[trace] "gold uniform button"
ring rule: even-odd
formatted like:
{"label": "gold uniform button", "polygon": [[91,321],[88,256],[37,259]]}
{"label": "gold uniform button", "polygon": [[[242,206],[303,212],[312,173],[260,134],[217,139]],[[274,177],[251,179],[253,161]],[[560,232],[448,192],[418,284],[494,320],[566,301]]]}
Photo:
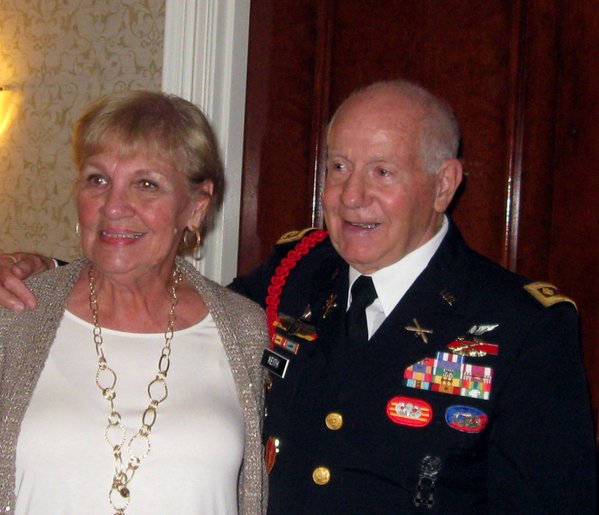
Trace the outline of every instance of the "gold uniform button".
{"label": "gold uniform button", "polygon": [[331,475],[330,470],[325,467],[317,467],[313,472],[312,477],[314,482],[319,485],[326,485],[330,481]]}
{"label": "gold uniform button", "polygon": [[342,415],[338,413],[332,412],[327,415],[325,421],[327,427],[332,430],[337,430],[341,428],[343,424],[343,419]]}

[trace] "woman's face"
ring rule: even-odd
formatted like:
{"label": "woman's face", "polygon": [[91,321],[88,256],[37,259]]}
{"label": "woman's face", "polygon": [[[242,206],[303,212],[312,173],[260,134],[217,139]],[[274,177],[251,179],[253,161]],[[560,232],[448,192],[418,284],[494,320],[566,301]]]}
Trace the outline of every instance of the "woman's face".
{"label": "woman's face", "polygon": [[209,204],[212,185],[210,181],[204,181],[203,194],[192,197],[183,174],[177,171],[167,162],[140,154],[125,159],[115,153],[108,151],[85,159],[82,166],[77,192],[77,204],[83,251],[101,273],[126,281],[132,280],[154,273],[170,273],[184,229],[199,227]]}

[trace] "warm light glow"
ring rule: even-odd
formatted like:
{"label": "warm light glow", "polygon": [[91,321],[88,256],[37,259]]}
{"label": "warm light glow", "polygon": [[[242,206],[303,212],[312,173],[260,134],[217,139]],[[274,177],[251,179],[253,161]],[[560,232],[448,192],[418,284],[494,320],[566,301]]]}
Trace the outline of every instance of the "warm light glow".
{"label": "warm light glow", "polygon": [[16,92],[8,87],[0,87],[0,135],[4,133],[8,127],[14,115],[16,103]]}

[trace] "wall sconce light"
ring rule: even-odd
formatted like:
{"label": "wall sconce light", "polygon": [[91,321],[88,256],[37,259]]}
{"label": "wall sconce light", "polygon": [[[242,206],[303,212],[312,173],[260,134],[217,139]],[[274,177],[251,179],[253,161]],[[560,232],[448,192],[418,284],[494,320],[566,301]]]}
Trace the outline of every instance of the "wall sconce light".
{"label": "wall sconce light", "polygon": [[13,116],[14,109],[15,105],[15,91],[9,86],[0,86],[0,135],[4,133],[8,127]]}

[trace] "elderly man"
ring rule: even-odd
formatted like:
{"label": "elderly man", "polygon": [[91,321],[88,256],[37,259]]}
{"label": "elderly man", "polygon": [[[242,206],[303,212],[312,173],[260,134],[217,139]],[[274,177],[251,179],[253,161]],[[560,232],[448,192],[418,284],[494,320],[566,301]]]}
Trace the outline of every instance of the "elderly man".
{"label": "elderly man", "polygon": [[[264,266],[233,283],[234,288],[278,312],[272,350],[265,363],[272,368],[266,427],[272,457],[270,514],[380,514],[437,513],[446,515],[595,513],[595,461],[591,417],[577,339],[577,320],[574,305],[550,287],[533,283],[502,268],[469,249],[451,220],[444,215],[463,176],[457,155],[459,133],[453,114],[444,104],[419,87],[401,82],[376,84],[351,96],[335,114],[329,130],[327,176],[322,202],[330,239],[319,242],[318,232],[304,234],[297,252],[304,255],[290,268],[297,255],[286,256],[297,242],[281,242]],[[365,305],[366,331],[360,338],[360,320],[354,321],[354,301]]]}
{"label": "elderly man", "polygon": [[[249,275],[235,280],[231,287],[265,306],[272,328],[272,344],[262,361],[271,372],[265,428],[270,479],[269,514],[403,514],[420,513],[449,515],[512,514],[596,514],[596,467],[590,409],[579,350],[575,306],[550,285],[533,283],[498,266],[470,249],[445,213],[462,179],[462,168],[457,156],[459,130],[450,108],[421,88],[406,82],[377,83],[352,95],[335,114],[329,129],[327,178],[322,200],[328,231],[305,231],[284,236],[265,264]],[[33,308],[33,301],[11,275],[21,271],[4,266],[0,279]],[[0,302],[15,303],[7,290],[0,290]],[[35,260],[25,261],[22,268],[37,267]]]}

